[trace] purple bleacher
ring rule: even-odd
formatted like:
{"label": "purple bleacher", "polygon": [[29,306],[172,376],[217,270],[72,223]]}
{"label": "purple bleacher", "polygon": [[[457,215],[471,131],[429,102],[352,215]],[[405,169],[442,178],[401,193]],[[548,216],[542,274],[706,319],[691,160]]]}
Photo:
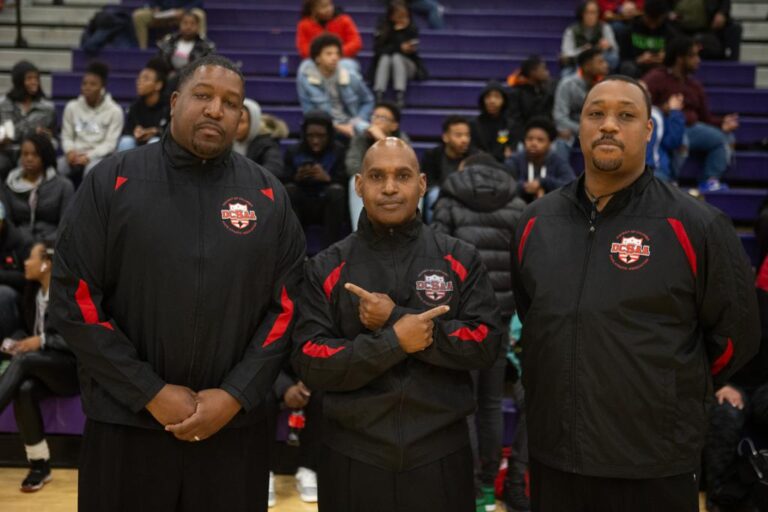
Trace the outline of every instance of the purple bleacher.
{"label": "purple bleacher", "polygon": [[768,197],[768,191],[764,189],[747,189],[733,188],[727,191],[711,193],[705,194],[706,201],[716,207],[725,212],[734,220],[738,222],[751,222],[757,215],[759,208],[764,200]]}
{"label": "purple bleacher", "polygon": [[[41,401],[41,407],[43,416],[44,430],[47,434],[64,434],[77,435],[82,434],[85,422],[85,416],[82,409],[79,395],[72,397],[55,397],[47,398]],[[12,407],[7,407],[0,415],[0,432],[18,432]]]}

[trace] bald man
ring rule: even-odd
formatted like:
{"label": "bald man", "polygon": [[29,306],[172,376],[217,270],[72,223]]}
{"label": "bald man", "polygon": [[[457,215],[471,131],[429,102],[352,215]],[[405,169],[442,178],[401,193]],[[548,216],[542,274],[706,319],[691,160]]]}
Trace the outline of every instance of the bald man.
{"label": "bald man", "polygon": [[627,77],[612,76],[590,89],[580,117],[580,142],[585,161],[585,174],[577,181],[532,203],[518,222],[512,253],[515,300],[522,322],[523,368],[531,470],[531,509],[537,512],[698,512],[697,476],[713,385],[719,387],[756,352],[760,333],[751,268],[730,220],[722,212],[655,178],[645,164],[646,146],[652,131],[650,99],[637,81]]}
{"label": "bald man", "polygon": [[312,389],[325,391],[323,437],[326,452],[319,467],[319,511],[324,512],[383,512],[429,510],[466,512],[474,509],[473,467],[466,418],[476,407],[469,370],[489,367],[495,362],[501,342],[500,314],[488,276],[475,249],[462,241],[432,231],[422,224],[417,206],[426,189],[426,177],[420,173],[414,150],[397,138],[388,138],[374,144],[366,153],[360,174],[356,175],[355,188],[364,205],[357,232],[327,249],[307,263],[294,338],[293,364],[303,382]]}

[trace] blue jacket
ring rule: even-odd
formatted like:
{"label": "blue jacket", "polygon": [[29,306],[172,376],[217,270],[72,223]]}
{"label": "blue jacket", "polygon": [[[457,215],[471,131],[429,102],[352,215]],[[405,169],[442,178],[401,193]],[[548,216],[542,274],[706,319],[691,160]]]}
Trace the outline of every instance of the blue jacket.
{"label": "blue jacket", "polygon": [[[339,64],[336,75],[340,98],[351,119],[342,121],[334,118],[334,124],[342,124],[348,121],[352,122],[356,133],[362,133],[370,126],[369,120],[374,107],[374,97],[360,75],[356,72]],[[297,78],[297,94],[304,114],[314,110],[322,110],[332,115],[332,107],[330,97],[323,85],[323,79],[314,62],[307,60],[300,66]]]}
{"label": "blue jacket", "polygon": [[671,110],[667,116],[655,105],[652,109],[652,116],[654,127],[650,143],[647,145],[646,156],[646,164],[654,170],[656,175],[661,174],[661,178],[671,179],[670,159],[672,153],[682,145],[685,132],[685,116],[681,110]]}

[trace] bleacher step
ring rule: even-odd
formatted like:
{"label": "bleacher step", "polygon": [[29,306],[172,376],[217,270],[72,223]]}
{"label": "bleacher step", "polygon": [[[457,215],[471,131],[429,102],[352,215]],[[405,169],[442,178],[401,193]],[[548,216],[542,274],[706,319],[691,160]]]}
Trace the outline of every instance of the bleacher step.
{"label": "bleacher step", "polygon": [[[96,7],[79,7],[61,6],[43,7],[29,6],[24,5],[22,8],[22,19],[25,26],[30,25],[55,26],[84,26],[100,8]],[[0,25],[15,25],[16,16],[15,9],[12,5],[0,11]]]}
{"label": "bleacher step", "polygon": [[16,62],[23,59],[31,61],[40,69],[46,71],[67,71],[71,69],[72,63],[72,58],[71,51],[67,50],[14,49],[2,49],[0,52],[0,70],[10,70]]}
{"label": "bleacher step", "polygon": [[740,2],[732,4],[731,13],[734,18],[740,20],[765,20],[768,15],[768,3],[763,2]]}
{"label": "bleacher step", "polygon": [[[53,47],[59,47],[67,49],[73,49],[78,47],[83,28],[79,27],[47,27],[25,26],[22,31],[22,35],[31,48],[40,47],[50,48]],[[15,41],[16,35],[16,30],[15,26],[5,25],[0,25],[0,41],[7,42],[11,42]]]}

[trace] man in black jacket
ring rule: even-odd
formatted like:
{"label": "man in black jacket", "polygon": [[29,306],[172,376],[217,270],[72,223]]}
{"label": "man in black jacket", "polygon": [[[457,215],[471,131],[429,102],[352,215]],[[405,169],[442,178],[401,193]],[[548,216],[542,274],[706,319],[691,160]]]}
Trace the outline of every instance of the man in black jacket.
{"label": "man in black jacket", "polygon": [[586,168],[584,177],[530,205],[520,218],[512,248],[513,278],[516,304],[523,324],[523,383],[526,390],[533,511],[698,511],[696,469],[699,464],[713,382],[717,388],[756,352],[759,328],[751,268],[729,219],[721,212],[656,179],[644,165],[645,147],[651,135],[650,101],[636,80],[617,75],[595,86],[587,96],[580,120],[580,140]]}
{"label": "man in black jacket", "polygon": [[472,462],[466,418],[475,407],[469,370],[490,367],[497,357],[502,335],[499,311],[488,276],[476,250],[462,241],[434,232],[422,224],[417,206],[427,187],[413,150],[399,139],[388,138],[376,143],[366,154],[361,175],[356,176],[356,190],[365,202],[357,232],[319,254],[305,266],[305,277],[294,338],[293,364],[302,380],[310,389],[324,391],[324,440],[327,448],[319,470],[319,508],[323,512],[418,510],[465,511],[474,509]]}
{"label": "man in black jacket", "polygon": [[224,57],[212,56],[195,61],[180,74],[179,88],[171,97],[171,124],[162,141],[111,157],[87,178],[62,224],[55,258],[52,310],[55,325],[78,357],[86,423],[79,483],[80,511],[131,510],[156,511],[266,510],[268,471],[264,403],[289,348],[299,267],[304,257],[304,239],[284,189],[271,174],[231,150],[243,104],[244,80],[238,69]]}

